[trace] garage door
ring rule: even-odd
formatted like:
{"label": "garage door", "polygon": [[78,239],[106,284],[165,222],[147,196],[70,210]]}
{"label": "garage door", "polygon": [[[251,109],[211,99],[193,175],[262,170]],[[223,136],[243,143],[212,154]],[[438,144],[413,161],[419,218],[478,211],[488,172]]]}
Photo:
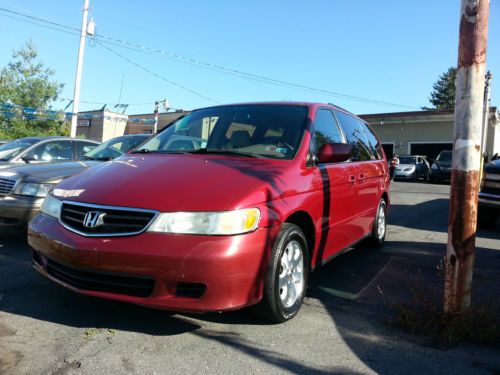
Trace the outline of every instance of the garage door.
{"label": "garage door", "polygon": [[382,143],[382,146],[385,154],[388,160],[389,160],[393,157],[394,153],[394,143]]}
{"label": "garage door", "polygon": [[452,150],[453,142],[446,142],[441,143],[409,143],[409,150],[411,155],[421,155],[425,156],[429,159],[435,159],[439,153],[443,150]]}

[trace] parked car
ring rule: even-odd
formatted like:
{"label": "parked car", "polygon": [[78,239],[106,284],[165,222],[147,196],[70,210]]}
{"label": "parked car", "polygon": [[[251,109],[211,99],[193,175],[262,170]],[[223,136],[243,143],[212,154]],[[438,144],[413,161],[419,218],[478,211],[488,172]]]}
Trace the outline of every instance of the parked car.
{"label": "parked car", "polygon": [[442,150],[438,155],[436,159],[433,163],[431,167],[431,182],[438,182],[451,181],[452,157],[452,151],[448,150]]}
{"label": "parked car", "polygon": [[138,146],[151,136],[145,134],[118,137],[101,144],[83,156],[83,161],[76,162],[31,164],[11,168],[0,171],[0,233],[8,229],[26,228],[28,221],[39,211],[44,198],[54,185],[66,178],[81,172],[91,167],[119,156]]}
{"label": "parked car", "polygon": [[[272,322],[281,322],[291,319],[299,311],[307,286],[309,272],[367,237],[378,247],[384,243],[390,183],[386,159],[380,142],[365,121],[334,105],[286,102],[217,106],[193,111],[129,154],[64,180],[46,197],[40,213],[29,223],[28,238],[32,250],[34,268],[50,280],[79,293],[163,309],[198,312],[232,310],[259,303],[259,312]],[[183,140],[181,148],[173,139]]]}
{"label": "parked car", "polygon": [[495,160],[485,166],[484,182],[481,188],[478,199],[478,221],[479,225],[485,228],[494,228],[498,217],[500,217],[500,160]]}
{"label": "parked car", "polygon": [[401,179],[417,181],[421,178],[425,181],[429,181],[430,173],[430,168],[428,163],[424,156],[416,155],[404,155],[398,156],[399,162],[395,169],[394,179]]}
{"label": "parked car", "polygon": [[22,164],[34,164],[46,162],[64,162],[76,160],[81,160],[84,154],[92,149],[100,143],[90,140],[65,137],[32,137],[28,138],[22,138],[0,145],[0,169],[7,168]]}

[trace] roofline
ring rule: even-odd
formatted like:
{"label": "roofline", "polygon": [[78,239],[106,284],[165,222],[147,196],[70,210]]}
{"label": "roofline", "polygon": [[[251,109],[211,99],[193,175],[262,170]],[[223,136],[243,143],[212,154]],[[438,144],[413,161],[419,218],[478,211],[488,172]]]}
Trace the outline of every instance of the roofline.
{"label": "roofline", "polygon": [[[424,110],[418,111],[396,112],[383,113],[367,114],[361,114],[357,116],[364,119],[368,119],[384,117],[384,118],[399,117],[405,117],[416,116],[414,117],[423,116],[437,116],[441,115],[454,114],[454,109],[448,109],[444,110]],[[494,106],[489,107],[490,113],[496,113],[498,107]]]}

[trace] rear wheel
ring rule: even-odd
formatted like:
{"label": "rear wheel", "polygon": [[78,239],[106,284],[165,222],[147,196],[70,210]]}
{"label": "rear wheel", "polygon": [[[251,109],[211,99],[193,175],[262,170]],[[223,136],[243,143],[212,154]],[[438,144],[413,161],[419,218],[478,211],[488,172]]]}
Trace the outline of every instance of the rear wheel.
{"label": "rear wheel", "polygon": [[289,320],[295,316],[301,307],[308,281],[309,259],[306,239],[302,230],[296,225],[289,223],[284,223],[280,231],[274,244],[265,279],[264,286],[264,294],[263,299],[256,308],[256,312],[265,319],[275,323],[280,323]]}
{"label": "rear wheel", "polygon": [[377,212],[373,226],[372,233],[370,239],[372,244],[378,247],[380,247],[384,244],[385,240],[386,233],[387,227],[387,204],[384,199],[381,199],[378,207]]}

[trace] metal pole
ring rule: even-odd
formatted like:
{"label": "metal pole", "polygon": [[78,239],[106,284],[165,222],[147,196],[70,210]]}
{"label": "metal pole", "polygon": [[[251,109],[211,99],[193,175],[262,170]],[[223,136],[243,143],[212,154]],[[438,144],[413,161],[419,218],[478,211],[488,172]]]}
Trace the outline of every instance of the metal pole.
{"label": "metal pole", "polygon": [[446,259],[444,302],[444,312],[461,312],[470,306],[472,278],[475,254],[475,242],[477,219],[477,204],[478,200],[481,134],[487,41],[489,6],[489,0],[461,0],[458,60],[456,85],[454,137],[448,232],[448,241]]}
{"label": "metal pole", "polygon": [[492,75],[490,71],[488,71],[485,77],[484,100],[483,108],[482,127],[481,150],[481,156],[482,156],[481,160],[480,173],[480,182],[482,181],[483,175],[484,158],[486,154],[487,140],[489,120],[489,109],[490,95],[491,83]]}
{"label": "metal pole", "polygon": [[87,23],[89,4],[89,0],[84,0],[82,23],[78,56],[77,67],[75,81],[74,93],[71,124],[71,129],[70,133],[71,137],[75,137],[77,128],[77,120],[79,107],[80,87],[81,77],[83,65],[84,50],[85,46],[85,42],[87,31]]}
{"label": "metal pole", "polygon": [[159,103],[160,103],[159,101],[155,101],[154,119],[154,125],[153,134],[156,134],[158,126],[158,121]]}

